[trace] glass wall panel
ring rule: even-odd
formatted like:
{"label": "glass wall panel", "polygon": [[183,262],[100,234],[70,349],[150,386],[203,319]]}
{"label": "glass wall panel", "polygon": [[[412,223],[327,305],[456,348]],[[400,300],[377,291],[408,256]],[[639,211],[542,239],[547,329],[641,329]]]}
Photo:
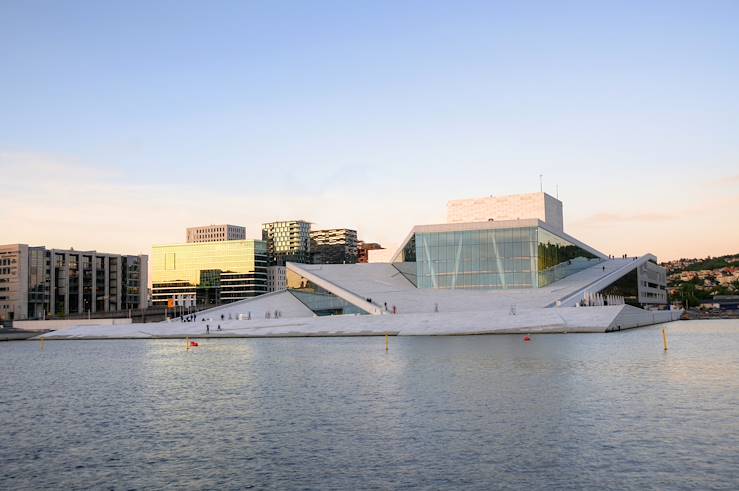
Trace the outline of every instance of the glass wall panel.
{"label": "glass wall panel", "polygon": [[603,260],[599,257],[564,239],[543,229],[538,228],[538,286],[542,287],[597,264]]}
{"label": "glass wall panel", "polygon": [[[414,281],[419,288],[530,288],[536,286],[535,276],[532,272],[532,264],[536,264],[536,228],[522,228],[520,229],[500,229],[430,233],[418,233],[404,248],[403,258],[411,258],[415,261],[417,276]],[[409,250],[410,246],[415,246],[415,253]],[[410,263],[404,263],[403,267],[407,269]],[[502,276],[498,273],[509,273]]]}
{"label": "glass wall panel", "polygon": [[497,289],[542,287],[600,262],[600,258],[554,234],[537,227],[506,228],[475,231],[429,232],[415,234],[404,247],[400,258],[403,262],[394,265],[419,288],[468,288]]}
{"label": "glass wall panel", "polygon": [[288,269],[287,272],[287,280],[288,290],[291,293],[318,316],[349,314],[366,314],[369,313],[326,290],[298,274]]}

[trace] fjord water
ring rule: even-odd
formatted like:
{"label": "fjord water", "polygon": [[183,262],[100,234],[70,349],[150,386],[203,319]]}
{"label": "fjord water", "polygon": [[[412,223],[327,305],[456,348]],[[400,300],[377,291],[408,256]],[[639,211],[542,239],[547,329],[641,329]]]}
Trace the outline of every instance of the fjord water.
{"label": "fjord water", "polygon": [[530,343],[516,335],[391,338],[388,354],[383,338],[200,339],[200,347],[186,351],[182,340],[74,341],[46,342],[42,352],[39,342],[0,343],[2,430],[0,434],[0,489],[148,489],[165,487],[195,489],[358,489],[381,488],[558,489],[569,488],[642,489],[739,489],[739,321],[692,321],[669,324],[669,351],[664,353],[660,326],[607,334],[533,335]]}

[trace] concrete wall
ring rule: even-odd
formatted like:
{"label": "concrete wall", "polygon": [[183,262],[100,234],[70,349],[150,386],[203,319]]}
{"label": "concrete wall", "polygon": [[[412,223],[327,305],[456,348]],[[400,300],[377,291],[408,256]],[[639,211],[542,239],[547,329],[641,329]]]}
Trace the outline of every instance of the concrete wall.
{"label": "concrete wall", "polygon": [[48,330],[59,330],[76,326],[109,325],[120,325],[131,324],[131,319],[127,318],[121,319],[88,319],[52,320],[14,321],[13,326],[14,329],[35,331]]}
{"label": "concrete wall", "polygon": [[667,304],[666,279],[666,269],[648,260],[637,269],[639,302],[642,304]]}

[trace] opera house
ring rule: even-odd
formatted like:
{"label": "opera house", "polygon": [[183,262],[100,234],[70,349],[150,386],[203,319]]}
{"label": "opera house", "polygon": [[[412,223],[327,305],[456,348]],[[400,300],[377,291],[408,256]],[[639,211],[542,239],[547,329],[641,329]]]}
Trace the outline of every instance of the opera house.
{"label": "opera house", "polygon": [[[414,226],[389,262],[362,264],[317,264],[287,263],[287,289],[200,312],[195,322],[185,323],[175,321],[146,325],[145,333],[134,325],[115,327],[118,336],[135,337],[203,334],[203,322],[209,325],[211,336],[325,336],[395,334],[406,335],[559,332],[607,332],[677,320],[682,312],[668,308],[666,290],[666,272],[649,252],[637,257],[610,257],[564,232],[562,202],[546,193],[530,194],[449,201],[447,223]],[[85,327],[58,333],[66,336],[85,335]]]}

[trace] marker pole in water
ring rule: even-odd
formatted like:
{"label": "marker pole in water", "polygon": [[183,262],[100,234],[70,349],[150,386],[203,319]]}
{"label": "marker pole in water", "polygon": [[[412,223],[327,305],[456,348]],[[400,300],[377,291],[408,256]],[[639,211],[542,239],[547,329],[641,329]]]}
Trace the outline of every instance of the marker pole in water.
{"label": "marker pole in water", "polygon": [[388,352],[389,348],[389,337],[387,333],[385,333],[386,348],[386,352]]}
{"label": "marker pole in water", "polygon": [[42,336],[42,338],[40,338],[40,342],[39,347],[40,347],[40,351],[44,351],[45,344],[45,340]]}
{"label": "marker pole in water", "polygon": [[189,350],[190,348],[190,344],[189,337],[186,337],[186,350]]}
{"label": "marker pole in water", "polygon": [[668,338],[666,328],[662,328],[662,333],[664,346],[664,350],[665,352],[668,351]]}

